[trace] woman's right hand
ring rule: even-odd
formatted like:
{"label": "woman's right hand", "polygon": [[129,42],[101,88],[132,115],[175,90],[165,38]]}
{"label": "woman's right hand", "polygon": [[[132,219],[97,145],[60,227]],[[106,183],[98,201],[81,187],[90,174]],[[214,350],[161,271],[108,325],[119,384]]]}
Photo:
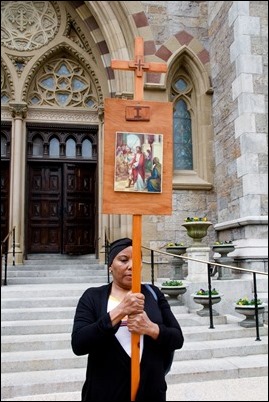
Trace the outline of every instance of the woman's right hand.
{"label": "woman's right hand", "polygon": [[126,294],[120,305],[123,310],[124,317],[126,315],[137,314],[142,313],[144,310],[144,304],[145,296],[141,293],[132,293],[131,291]]}

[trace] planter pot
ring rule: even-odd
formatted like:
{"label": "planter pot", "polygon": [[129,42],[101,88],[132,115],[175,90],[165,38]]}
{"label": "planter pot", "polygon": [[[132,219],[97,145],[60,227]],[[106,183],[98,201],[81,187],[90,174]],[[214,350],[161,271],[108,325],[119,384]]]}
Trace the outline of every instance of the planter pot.
{"label": "planter pot", "polygon": [[[202,309],[196,312],[200,316],[208,316],[210,315],[209,310],[209,296],[205,295],[199,295],[193,294],[190,296],[192,296],[195,303],[200,304],[203,306],[203,309]],[[221,294],[217,295],[212,295],[211,298],[212,302],[212,305],[220,302],[221,300]],[[212,313],[214,316],[218,316],[220,314],[213,309],[212,308]]]}
{"label": "planter pot", "polygon": [[185,293],[187,290],[186,286],[161,286],[161,291],[165,294],[172,298],[177,299],[178,296]]}
{"label": "planter pot", "polygon": [[[238,324],[243,327],[249,328],[250,327],[256,327],[255,306],[245,305],[235,305],[235,311],[240,314],[245,315],[246,318],[242,321]],[[265,309],[266,304],[264,303],[258,306],[258,320],[259,326],[263,326],[263,316]]]}
{"label": "planter pot", "polygon": [[217,252],[217,253],[221,254],[221,257],[226,257],[228,253],[233,252],[235,249],[234,245],[230,244],[225,244],[221,245],[213,245],[212,248],[213,252]]}
{"label": "planter pot", "polygon": [[179,256],[186,253],[186,251],[187,247],[183,246],[173,246],[169,247],[166,247],[166,252],[174,255],[173,259],[172,260],[172,265],[174,268],[174,279],[184,279],[183,265],[185,261],[181,258],[177,258],[176,256]]}
{"label": "planter pot", "polygon": [[211,227],[212,223],[208,221],[202,222],[204,221],[198,221],[194,222],[187,222],[181,225],[187,229],[187,233],[189,237],[191,237],[194,241],[193,245],[200,246],[201,244],[202,239],[207,235],[207,231],[210,225]]}
{"label": "planter pot", "polygon": [[168,301],[171,306],[183,305],[184,304],[180,296],[186,293],[187,289],[186,285],[180,286],[163,286],[162,284],[161,289],[161,291],[166,295],[168,296]]}
{"label": "planter pot", "polygon": [[166,247],[166,252],[172,254],[177,255],[181,255],[185,253],[186,253],[186,251],[187,247],[183,246],[172,246],[170,247]]}

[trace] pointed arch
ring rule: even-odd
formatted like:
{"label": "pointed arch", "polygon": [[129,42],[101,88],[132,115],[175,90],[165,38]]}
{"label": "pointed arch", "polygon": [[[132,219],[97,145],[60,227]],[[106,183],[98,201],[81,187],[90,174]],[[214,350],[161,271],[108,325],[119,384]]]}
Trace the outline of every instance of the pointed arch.
{"label": "pointed arch", "polygon": [[15,92],[11,74],[6,64],[2,58],[1,61],[1,105],[3,106],[14,99],[15,95]]}
{"label": "pointed arch", "polygon": [[43,54],[41,56],[32,66],[30,71],[26,78],[24,83],[23,88],[22,98],[24,102],[28,102],[29,92],[34,78],[38,73],[42,67],[47,63],[45,62],[50,62],[54,59],[62,56],[69,57],[76,62],[86,71],[89,76],[96,95],[97,104],[95,108],[103,106],[103,97],[102,88],[99,82],[99,80],[89,61],[85,59],[82,53],[79,52],[69,44],[64,43],[60,43]]}
{"label": "pointed arch", "polygon": [[[173,185],[174,189],[212,189],[212,171],[211,171],[213,152],[212,147],[212,124],[211,119],[212,113],[211,96],[213,92],[210,83],[209,55],[207,51],[196,38],[184,31],[180,31],[166,42],[155,54],[159,59],[167,62],[168,66],[168,74],[163,79],[162,85],[168,92],[169,100],[174,102],[174,140],[177,135],[177,141],[174,141],[174,170]],[[176,107],[177,103],[180,99],[185,101],[187,108],[188,117],[190,120],[185,129],[182,125],[175,124],[176,120],[175,112],[177,112],[177,119],[180,119],[180,114]],[[188,93],[184,93],[184,91],[176,90],[174,85],[181,77],[185,78],[190,84],[190,88]],[[182,147],[185,141],[186,149],[184,155],[193,158],[182,165],[180,161],[175,160],[183,153]],[[188,132],[187,139],[178,140],[179,136],[185,136]],[[180,127],[181,133],[176,132]],[[184,170],[179,166],[185,166]],[[190,143],[192,147],[190,150]]]}

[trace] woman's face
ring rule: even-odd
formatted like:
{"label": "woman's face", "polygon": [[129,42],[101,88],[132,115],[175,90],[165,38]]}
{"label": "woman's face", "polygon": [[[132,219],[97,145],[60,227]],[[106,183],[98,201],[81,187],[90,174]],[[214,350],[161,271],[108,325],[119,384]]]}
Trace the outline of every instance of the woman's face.
{"label": "woman's face", "polygon": [[111,265],[111,270],[113,277],[113,282],[120,287],[124,289],[131,289],[132,285],[132,246],[129,246],[116,255]]}

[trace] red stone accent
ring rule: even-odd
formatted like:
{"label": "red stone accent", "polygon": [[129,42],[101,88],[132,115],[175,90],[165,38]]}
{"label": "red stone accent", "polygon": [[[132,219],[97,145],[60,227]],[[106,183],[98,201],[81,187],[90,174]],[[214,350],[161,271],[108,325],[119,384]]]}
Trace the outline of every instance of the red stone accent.
{"label": "red stone accent", "polygon": [[198,55],[199,58],[203,64],[205,64],[209,62],[209,54],[207,50],[205,49],[201,51]]}
{"label": "red stone accent", "polygon": [[151,55],[155,54],[156,50],[155,42],[153,41],[145,41],[144,44],[144,54],[147,55]]}
{"label": "red stone accent", "polygon": [[138,12],[140,13],[133,14],[133,18],[135,22],[137,28],[139,28],[144,27],[149,25],[148,22],[148,20],[144,12]]}
{"label": "red stone accent", "polygon": [[147,73],[146,76],[146,82],[151,83],[159,83],[161,78],[161,75],[158,73]]}
{"label": "red stone accent", "polygon": [[102,42],[98,42],[97,44],[99,48],[100,52],[102,55],[110,53],[109,52],[109,51],[108,47],[106,43],[106,41],[100,41]]}
{"label": "red stone accent", "polygon": [[86,17],[85,21],[87,25],[90,29],[92,31],[99,28],[99,27],[94,17],[92,16],[87,18]]}
{"label": "red stone accent", "polygon": [[182,45],[188,45],[191,41],[193,38],[193,36],[189,34],[185,31],[182,31],[178,33],[175,36],[175,37],[179,42]]}
{"label": "red stone accent", "polygon": [[159,50],[156,52],[156,56],[157,56],[163,60],[167,61],[170,57],[172,54],[172,53],[167,47],[163,46],[161,46]]}

